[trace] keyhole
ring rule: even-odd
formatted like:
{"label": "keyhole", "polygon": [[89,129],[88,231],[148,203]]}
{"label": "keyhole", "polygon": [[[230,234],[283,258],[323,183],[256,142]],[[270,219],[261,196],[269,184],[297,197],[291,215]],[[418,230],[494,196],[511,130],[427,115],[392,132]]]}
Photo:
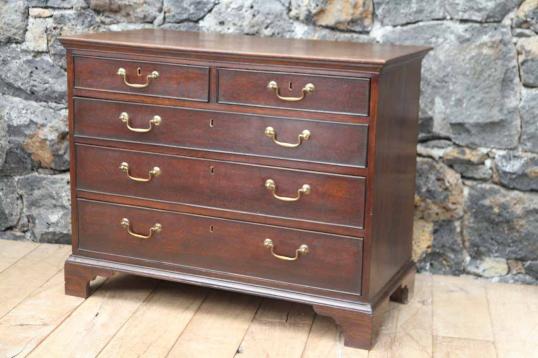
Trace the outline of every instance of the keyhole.
{"label": "keyhole", "polygon": [[141,76],[141,69],[139,66],[137,69],[137,75],[140,76]]}
{"label": "keyhole", "polygon": [[213,175],[214,175],[215,171],[215,170],[214,166],[210,166],[210,174]]}
{"label": "keyhole", "polygon": [[210,118],[209,125],[211,128],[214,127],[214,121],[215,120],[211,119]]}
{"label": "keyhole", "polygon": [[292,82],[290,80],[288,88],[290,92],[293,90]]}
{"label": "keyhole", "polygon": [[212,225],[209,226],[209,230],[212,234],[214,231],[214,226]]}

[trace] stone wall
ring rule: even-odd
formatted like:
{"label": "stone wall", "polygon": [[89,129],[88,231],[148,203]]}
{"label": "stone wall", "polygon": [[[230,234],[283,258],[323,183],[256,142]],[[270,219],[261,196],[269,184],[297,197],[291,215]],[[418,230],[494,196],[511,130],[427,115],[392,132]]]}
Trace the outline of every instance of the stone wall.
{"label": "stone wall", "polygon": [[242,33],[252,35],[427,45],[436,48],[424,59],[418,152],[414,256],[421,270],[449,274],[469,273],[505,281],[538,282],[538,36],[538,0],[185,0],[0,0],[0,238],[69,243],[68,150],[66,120],[64,51],[56,38],[60,35],[91,31],[119,30],[148,27]]}

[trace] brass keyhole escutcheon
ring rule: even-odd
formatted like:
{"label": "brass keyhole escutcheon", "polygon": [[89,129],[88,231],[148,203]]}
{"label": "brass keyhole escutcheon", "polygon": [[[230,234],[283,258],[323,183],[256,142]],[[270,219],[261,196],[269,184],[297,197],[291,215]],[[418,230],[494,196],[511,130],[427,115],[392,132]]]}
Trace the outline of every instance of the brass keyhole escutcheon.
{"label": "brass keyhole escutcheon", "polygon": [[209,168],[209,171],[211,175],[214,175],[215,173],[215,167],[211,165]]}
{"label": "brass keyhole escutcheon", "polygon": [[140,67],[138,67],[136,73],[137,71],[137,76],[141,77],[140,76],[142,75],[142,71]]}
{"label": "brass keyhole escutcheon", "polygon": [[290,80],[289,82],[288,89],[291,93],[293,89],[293,87],[292,83]]}
{"label": "brass keyhole escutcheon", "polygon": [[212,234],[214,231],[214,226],[212,225],[209,226],[209,230]]}
{"label": "brass keyhole escutcheon", "polygon": [[214,119],[210,119],[209,122],[209,127],[213,128],[215,124],[214,123]]}

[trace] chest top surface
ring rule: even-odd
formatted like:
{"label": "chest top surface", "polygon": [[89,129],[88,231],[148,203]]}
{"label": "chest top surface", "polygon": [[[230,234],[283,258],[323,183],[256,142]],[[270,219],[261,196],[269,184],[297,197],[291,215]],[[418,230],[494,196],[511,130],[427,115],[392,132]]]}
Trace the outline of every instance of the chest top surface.
{"label": "chest top surface", "polygon": [[276,38],[264,38],[251,36],[197,32],[187,32],[157,29],[143,29],[118,32],[110,32],[94,33],[62,37],[61,40],[65,47],[95,47],[104,48],[157,49],[174,52],[194,52],[210,54],[231,54],[256,58],[260,57],[265,58],[269,57],[302,60],[330,61],[354,64],[370,64],[383,65],[423,56],[429,51],[430,47],[392,45],[372,43],[338,42],[332,41]]}

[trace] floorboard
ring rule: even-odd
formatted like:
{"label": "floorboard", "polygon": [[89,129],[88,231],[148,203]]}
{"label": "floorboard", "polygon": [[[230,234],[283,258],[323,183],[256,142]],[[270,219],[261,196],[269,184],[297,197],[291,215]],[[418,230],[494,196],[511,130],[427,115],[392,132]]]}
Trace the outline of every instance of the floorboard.
{"label": "floorboard", "polygon": [[241,342],[260,304],[261,299],[254,296],[215,290],[210,294],[182,333],[174,346],[169,353],[169,357],[210,357],[214,358],[225,357],[233,357],[239,348]]}
{"label": "floorboard", "polygon": [[38,245],[32,242],[23,241],[21,242],[18,241],[0,240],[0,273],[6,269],[30,252],[38,247]]}
{"label": "floorboard", "polygon": [[[63,272],[59,272],[52,278],[31,294],[0,320],[0,357],[20,357],[25,356],[31,351],[58,326],[63,322],[65,318],[81,304],[85,301],[81,298],[65,295],[64,290],[64,277]],[[98,279],[93,282],[94,287],[98,286],[102,283],[103,279]]]}
{"label": "floorboard", "polygon": [[442,276],[433,276],[433,335],[438,336],[493,341],[493,333],[491,320],[489,312],[485,281],[469,276],[456,277]]}
{"label": "floorboard", "polygon": [[[496,358],[496,351],[493,342],[489,341],[467,339],[459,338],[434,336],[434,358],[472,358],[476,357],[483,358]],[[519,357],[525,357],[524,355]],[[526,357],[532,357],[531,355]]]}
{"label": "floorboard", "polygon": [[178,337],[185,328],[199,308],[207,294],[207,290],[202,288],[166,282],[162,282],[146,301],[142,303],[135,313],[131,316],[127,322],[112,339],[98,357],[118,358],[123,357],[127,358],[134,357],[164,357],[172,348]]}
{"label": "floorboard", "polygon": [[66,258],[71,250],[69,246],[46,244],[41,244],[22,258],[0,273],[0,319],[8,313],[29,295],[62,270],[64,262]]}
{"label": "floorboard", "polygon": [[510,357],[538,357],[538,286],[532,286],[485,283],[495,339],[495,344],[499,358]]}
{"label": "floorboard", "polygon": [[309,306],[286,301],[281,301],[270,299],[266,299],[262,303],[253,320],[241,344],[236,357],[254,358],[271,356],[292,358],[297,357],[301,357],[310,331],[315,314],[312,308]]}
{"label": "floorboard", "polygon": [[87,300],[64,295],[63,263],[70,251],[68,246],[0,241],[0,319],[0,357],[216,357],[238,358],[259,357],[329,357],[341,358],[410,357],[538,357],[538,286],[500,284],[469,277],[417,275],[414,296],[408,305],[393,303],[386,306],[385,319],[375,346],[369,351],[344,347],[342,334],[332,319],[316,315],[310,306],[229,292],[117,274],[109,279],[98,278],[91,285],[97,289]]}
{"label": "floorboard", "polygon": [[28,356],[33,357],[96,357],[113,336],[123,325],[148,296],[156,285],[158,281],[137,277],[120,275],[111,278],[96,292],[85,301],[53,332]]}

